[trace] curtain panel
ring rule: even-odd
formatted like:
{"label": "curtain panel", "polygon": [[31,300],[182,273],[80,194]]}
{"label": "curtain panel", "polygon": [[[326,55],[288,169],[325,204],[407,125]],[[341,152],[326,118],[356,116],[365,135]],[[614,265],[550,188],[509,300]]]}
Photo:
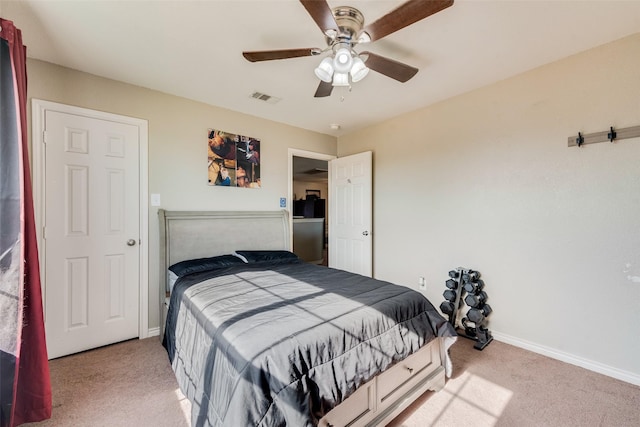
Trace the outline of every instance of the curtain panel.
{"label": "curtain panel", "polygon": [[0,427],[9,427],[50,418],[52,406],[50,380],[46,347],[33,201],[28,151],[26,104],[27,93],[26,48],[22,42],[21,31],[14,26],[13,22],[0,18],[0,253]]}

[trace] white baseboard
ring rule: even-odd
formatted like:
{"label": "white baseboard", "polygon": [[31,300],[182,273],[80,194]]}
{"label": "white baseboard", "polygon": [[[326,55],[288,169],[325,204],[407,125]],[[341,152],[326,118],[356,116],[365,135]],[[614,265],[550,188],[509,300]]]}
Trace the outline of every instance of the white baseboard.
{"label": "white baseboard", "polygon": [[147,337],[159,336],[160,330],[159,326],[154,328],[149,328],[148,331]]}
{"label": "white baseboard", "polygon": [[591,371],[595,372],[639,386],[640,386],[640,375],[609,366],[601,363],[586,359],[567,353],[562,352],[552,348],[547,347],[498,332],[490,331],[495,340],[499,341],[521,348],[558,360],[587,369]]}

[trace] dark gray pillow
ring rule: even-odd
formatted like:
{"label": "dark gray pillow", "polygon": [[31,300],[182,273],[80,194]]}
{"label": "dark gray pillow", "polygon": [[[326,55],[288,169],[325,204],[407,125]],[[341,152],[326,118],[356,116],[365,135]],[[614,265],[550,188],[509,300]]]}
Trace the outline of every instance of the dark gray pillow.
{"label": "dark gray pillow", "polygon": [[237,257],[245,262],[252,264],[253,263],[269,263],[276,264],[300,262],[302,260],[296,255],[290,251],[282,250],[241,250],[233,252]]}
{"label": "dark gray pillow", "polygon": [[245,263],[239,258],[232,255],[223,255],[219,256],[181,261],[169,267],[170,272],[171,271],[179,277],[181,277],[187,274],[223,268]]}

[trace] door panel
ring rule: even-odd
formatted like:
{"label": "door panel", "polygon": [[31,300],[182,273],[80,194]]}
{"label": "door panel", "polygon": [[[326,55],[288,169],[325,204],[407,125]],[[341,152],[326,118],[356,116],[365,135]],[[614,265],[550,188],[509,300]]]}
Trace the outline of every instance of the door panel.
{"label": "door panel", "polygon": [[45,304],[48,356],[53,358],[120,341],[138,336],[139,280],[139,139],[138,126],[48,110],[45,117],[46,132],[44,248],[45,254]]}
{"label": "door panel", "polygon": [[365,152],[358,154],[336,159],[329,162],[331,213],[329,217],[329,266],[367,276],[372,276],[372,238],[371,234],[372,218],[372,152]]}
{"label": "door panel", "polygon": [[88,257],[82,257],[80,258],[68,258],[64,260],[65,266],[64,301],[64,306],[68,308],[69,313],[65,325],[68,330],[86,327],[88,326],[88,306],[87,302],[88,290]]}

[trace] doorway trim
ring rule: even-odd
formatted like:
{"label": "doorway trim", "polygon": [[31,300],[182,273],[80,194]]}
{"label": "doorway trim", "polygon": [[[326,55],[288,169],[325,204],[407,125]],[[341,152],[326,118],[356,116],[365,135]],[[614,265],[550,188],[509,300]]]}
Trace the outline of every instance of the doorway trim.
{"label": "doorway trim", "polygon": [[[290,248],[293,248],[293,157],[300,157],[318,160],[324,160],[328,161],[336,159],[338,156],[293,148],[289,148],[288,151],[288,195],[287,195],[289,215],[290,242]],[[327,203],[330,204],[330,200],[327,199]]]}
{"label": "doorway trim", "polygon": [[[45,211],[44,201],[45,187],[45,152],[43,148],[45,143],[45,114],[46,110],[76,115],[103,120],[129,124],[137,127],[139,134],[139,208],[140,215],[139,222],[140,234],[139,295],[139,311],[138,330],[139,340],[153,335],[149,330],[149,280],[148,275],[149,257],[148,212],[148,124],[147,120],[78,107],[32,98],[31,103],[32,132],[31,139],[33,193],[36,230],[38,245],[41,250],[44,246],[43,237],[43,223]],[[45,255],[39,250],[40,271],[44,273],[45,261]],[[44,299],[46,293],[46,277],[41,277],[42,294]]]}

